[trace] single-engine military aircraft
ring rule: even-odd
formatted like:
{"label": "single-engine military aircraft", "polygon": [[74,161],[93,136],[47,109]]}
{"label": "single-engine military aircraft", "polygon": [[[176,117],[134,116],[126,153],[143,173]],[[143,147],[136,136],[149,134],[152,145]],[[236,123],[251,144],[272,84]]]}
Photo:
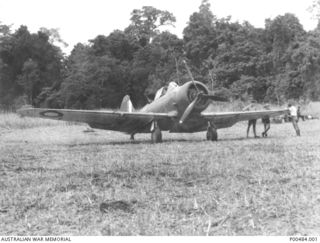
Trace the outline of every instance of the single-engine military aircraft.
{"label": "single-engine military aircraft", "polygon": [[125,96],[119,110],[85,110],[63,109],[25,108],[18,110],[18,113],[23,116],[39,117],[43,118],[87,123],[90,127],[94,128],[118,131],[130,134],[132,139],[134,134],[139,133],[151,133],[151,139],[153,143],[158,143],[162,141],[162,135],[161,131],[168,131],[174,133],[191,133],[203,131],[207,131],[206,138],[210,141],[217,141],[218,137],[217,132],[218,129],[230,127],[239,121],[277,116],[288,113],[288,109],[251,111],[227,112],[210,112],[207,108],[212,101],[226,101],[226,100],[209,91],[203,83],[193,80],[180,86],[173,82],[169,83],[167,89],[162,88],[157,92],[153,101],[139,110],[134,110],[131,102],[129,96]]}

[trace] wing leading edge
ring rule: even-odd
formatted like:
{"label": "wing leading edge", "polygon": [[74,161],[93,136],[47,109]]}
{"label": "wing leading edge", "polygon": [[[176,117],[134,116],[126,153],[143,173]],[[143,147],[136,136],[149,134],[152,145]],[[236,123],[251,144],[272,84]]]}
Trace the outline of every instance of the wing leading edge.
{"label": "wing leading edge", "polygon": [[91,127],[96,128],[118,131],[128,133],[133,133],[138,131],[143,132],[145,128],[155,120],[160,121],[164,120],[169,121],[177,115],[174,113],[162,113],[140,112],[127,112],[107,110],[83,110],[61,109],[53,109],[31,108],[23,108],[17,111],[20,115],[24,116],[37,117],[49,119],[68,121],[77,122],[88,123]]}
{"label": "wing leading edge", "polygon": [[229,127],[240,121],[263,118],[264,117],[271,117],[278,116],[284,114],[288,114],[289,110],[287,109],[280,109],[278,110],[267,110],[255,111],[233,112],[203,112],[202,111],[201,116],[207,120],[212,121],[217,127],[218,128],[224,128]]}

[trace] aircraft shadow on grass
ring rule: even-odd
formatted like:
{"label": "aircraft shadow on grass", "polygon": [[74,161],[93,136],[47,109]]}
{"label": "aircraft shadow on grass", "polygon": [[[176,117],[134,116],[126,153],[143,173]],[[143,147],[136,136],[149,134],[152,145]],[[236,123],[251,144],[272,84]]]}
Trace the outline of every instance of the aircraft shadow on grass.
{"label": "aircraft shadow on grass", "polygon": [[[93,146],[114,145],[139,145],[150,144],[150,140],[138,140],[116,141],[111,141],[91,142],[84,143],[70,144],[65,146],[71,147],[86,146]],[[188,139],[180,138],[182,139],[176,138],[178,139],[168,139],[162,140],[162,144],[183,143],[195,143],[204,142],[207,140],[203,139]],[[263,139],[264,140],[269,138],[264,138],[260,137],[258,138],[248,137],[250,138],[243,137],[240,137],[236,138],[223,138],[219,140],[223,142],[232,141],[255,140]]]}

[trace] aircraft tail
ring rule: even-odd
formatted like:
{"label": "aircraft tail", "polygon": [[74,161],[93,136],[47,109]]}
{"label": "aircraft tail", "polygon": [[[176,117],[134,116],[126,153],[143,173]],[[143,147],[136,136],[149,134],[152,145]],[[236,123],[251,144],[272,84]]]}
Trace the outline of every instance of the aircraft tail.
{"label": "aircraft tail", "polygon": [[129,112],[133,112],[135,110],[130,99],[130,96],[129,95],[125,95],[123,99],[120,107],[120,111]]}

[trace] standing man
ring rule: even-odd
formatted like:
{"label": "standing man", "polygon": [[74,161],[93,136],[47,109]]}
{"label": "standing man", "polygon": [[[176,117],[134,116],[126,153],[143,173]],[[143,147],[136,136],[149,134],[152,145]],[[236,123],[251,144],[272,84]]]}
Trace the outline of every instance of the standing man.
{"label": "standing man", "polygon": [[299,107],[298,105],[297,112],[297,116],[298,122],[300,118],[304,121],[305,120],[303,115],[301,115],[300,105]]}
{"label": "standing man", "polygon": [[[267,137],[268,135],[267,133],[270,128],[270,117],[268,116],[266,116],[262,118],[262,122],[264,126],[264,132],[262,132],[262,137]],[[270,108],[268,104],[266,104],[265,106],[264,104],[264,108],[268,110],[270,110]]]}
{"label": "standing man", "polygon": [[268,135],[267,133],[270,128],[270,120],[269,116],[264,117],[262,118],[262,122],[264,126],[264,132],[262,132],[262,137],[267,137]]}
{"label": "standing man", "polygon": [[290,104],[288,104],[289,114],[290,117],[297,136],[300,136],[300,130],[297,123],[298,123],[298,119],[297,108],[294,106]]}
{"label": "standing man", "polygon": [[[254,119],[250,119],[252,120],[248,120],[247,135],[247,139],[249,136],[250,127],[252,126],[253,133],[255,138],[259,138],[258,137],[256,134],[256,121],[258,120]],[[253,109],[253,104],[250,104],[244,108],[243,107],[243,111],[248,111]]]}

